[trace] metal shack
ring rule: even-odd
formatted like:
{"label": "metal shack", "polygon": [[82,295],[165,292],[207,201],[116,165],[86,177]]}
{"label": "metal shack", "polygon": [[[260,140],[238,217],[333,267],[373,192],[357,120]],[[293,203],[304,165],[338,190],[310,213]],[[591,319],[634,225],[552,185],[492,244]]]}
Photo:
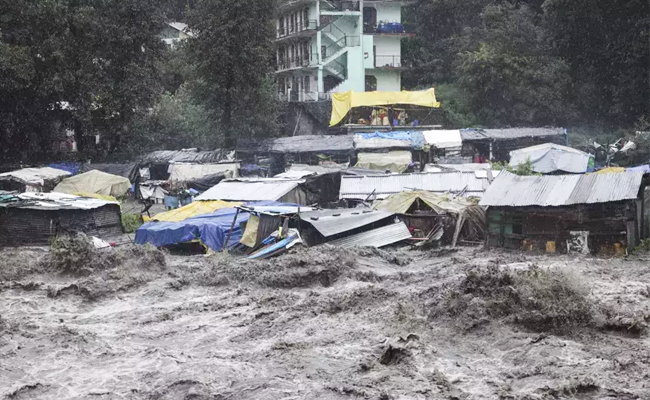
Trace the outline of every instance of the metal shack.
{"label": "metal shack", "polygon": [[0,196],[0,246],[47,245],[51,237],[59,235],[80,232],[105,238],[117,236],[122,234],[120,203],[92,198],[87,198],[59,193],[24,193]]}
{"label": "metal shack", "polygon": [[647,182],[642,172],[629,172],[602,174],[539,176],[518,176],[504,171],[494,181],[486,191],[479,204],[488,207],[487,214],[488,234],[487,245],[500,247],[556,250],[562,252],[571,251],[601,253],[613,252],[617,248],[633,249],[645,235],[644,224],[644,193]]}

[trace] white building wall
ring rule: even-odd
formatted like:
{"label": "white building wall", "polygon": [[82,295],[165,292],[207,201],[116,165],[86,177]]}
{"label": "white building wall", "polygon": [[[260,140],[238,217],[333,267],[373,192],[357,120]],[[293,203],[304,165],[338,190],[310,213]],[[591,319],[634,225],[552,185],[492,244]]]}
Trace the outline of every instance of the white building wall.
{"label": "white building wall", "polygon": [[373,5],[377,11],[377,23],[382,21],[387,22],[394,22],[401,23],[401,4],[385,4],[378,3]]}
{"label": "white building wall", "polygon": [[374,36],[374,45],[376,50],[376,54],[386,56],[386,55],[395,56],[401,56],[401,41],[399,37],[387,36]]}
{"label": "white building wall", "polygon": [[396,70],[373,70],[371,71],[367,71],[366,75],[372,75],[376,77],[377,83],[377,91],[401,91],[401,76],[400,71]]}

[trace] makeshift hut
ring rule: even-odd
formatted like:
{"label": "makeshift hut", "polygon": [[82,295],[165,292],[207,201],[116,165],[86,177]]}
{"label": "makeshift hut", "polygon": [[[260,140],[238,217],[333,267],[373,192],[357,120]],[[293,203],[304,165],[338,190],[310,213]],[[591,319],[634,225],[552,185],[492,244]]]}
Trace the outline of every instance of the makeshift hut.
{"label": "makeshift hut", "polygon": [[[172,171],[169,166],[176,163],[193,164],[238,164],[235,159],[233,151],[219,149],[211,151],[200,151],[196,149],[185,149],[187,150],[171,151],[165,150],[152,152],[142,157],[139,163],[140,168],[148,169],[149,180],[160,180],[165,181],[169,179]],[[229,166],[231,170],[235,169],[235,165]]]}
{"label": "makeshift hut", "polygon": [[151,218],[151,221],[172,222],[177,222],[207,214],[211,214],[221,209],[232,208],[242,205],[242,203],[236,202],[229,202],[218,200],[214,201],[196,201],[182,207],[161,213],[157,214]]}
{"label": "makeshift hut", "polygon": [[412,153],[409,151],[392,151],[385,153],[359,153],[356,167],[384,172],[388,171],[396,173],[403,173],[407,171],[413,162]]}
{"label": "makeshift hut", "polygon": [[[198,216],[180,221],[160,222],[155,221],[144,224],[136,230],[135,243],[144,245],[148,243],[158,247],[175,245],[194,241],[198,241],[209,249],[220,252],[225,246],[229,248],[238,244],[242,237],[243,227],[251,215],[247,213],[237,213],[236,208],[224,208],[217,210],[213,213]],[[237,215],[234,225],[232,220]]]}
{"label": "makeshift hut", "polygon": [[62,234],[82,232],[89,235],[108,238],[122,234],[120,203],[57,193],[25,193],[9,196],[3,196],[0,206],[0,246],[37,245],[47,245],[52,237]]}
{"label": "makeshift hut", "polygon": [[515,168],[530,162],[532,167],[533,172],[545,174],[562,173],[584,173],[594,171],[594,159],[593,155],[569,147],[551,143],[546,143],[510,152],[510,167]]}
{"label": "makeshift hut", "polygon": [[[412,114],[416,113],[417,107],[425,109],[423,116],[427,116],[431,113],[431,109],[439,109],[441,105],[436,99],[435,94],[435,89],[431,88],[430,89],[421,91],[403,91],[397,92],[377,91],[357,92],[351,91],[332,94],[332,110],[330,124],[330,128],[343,123],[347,116],[349,121],[354,126],[372,126],[373,128],[380,125],[389,126],[395,125],[395,121],[390,121],[388,114],[385,120],[375,122],[369,110],[375,107],[388,107],[387,114],[390,108],[397,108]],[[408,122],[412,126],[416,118],[411,117],[407,120],[403,121],[398,121],[397,125],[404,125]],[[353,115],[353,110],[361,108],[366,108],[366,112],[361,115]],[[399,116],[394,115],[393,118],[399,120]],[[358,123],[361,119],[365,120],[365,123]],[[410,110],[404,110],[407,106]]]}
{"label": "makeshift hut", "polygon": [[485,210],[478,205],[477,200],[446,194],[440,194],[423,191],[407,191],[391,195],[384,200],[375,204],[375,209],[391,212],[399,215],[412,232],[419,232],[419,237],[424,238],[440,228],[442,242],[455,246],[459,238],[468,241],[480,241],[485,239]]}
{"label": "makeshift hut", "polygon": [[610,253],[615,248],[633,249],[646,235],[645,223],[644,190],[647,184],[643,172],[629,172],[602,174],[540,176],[519,176],[503,171],[487,190],[479,204],[488,208],[487,213],[488,234],[487,245],[497,247],[556,250],[560,251],[597,252]]}
{"label": "makeshift hut", "polygon": [[506,129],[465,129],[461,130],[461,136],[463,145],[461,155],[476,158],[488,160],[495,162],[508,162],[511,151],[546,143],[553,143],[561,145],[567,145],[567,130],[560,128],[508,128]]}
{"label": "makeshift hut", "polygon": [[476,171],[472,172],[451,172],[407,174],[392,174],[361,176],[343,176],[341,182],[340,199],[353,202],[382,200],[393,194],[409,191],[427,191],[437,193],[450,193],[466,197],[481,197],[490,184],[490,178],[486,171]]}
{"label": "makeshift hut", "polygon": [[48,167],[42,168],[26,168],[0,174],[0,190],[23,192],[49,192],[62,180],[67,177],[71,176],[71,173],[60,169]]}
{"label": "makeshift hut", "polygon": [[285,165],[295,163],[309,164],[314,165],[324,161],[350,164],[354,157],[353,137],[349,135],[308,135],[266,139],[245,140],[239,139],[237,145],[237,157],[257,165],[263,158],[269,158],[270,172],[272,176],[284,171]]}
{"label": "makeshift hut", "polygon": [[307,193],[303,187],[306,180],[265,178],[242,178],[225,180],[198,196],[195,200],[200,201],[211,201],[215,200],[248,202],[259,201],[273,201],[303,205],[308,205],[308,200]]}
{"label": "makeshift hut", "polygon": [[[256,241],[265,234],[278,228],[278,218],[271,221],[265,218],[260,226],[259,214],[263,213],[272,216],[283,215],[297,211],[298,206],[294,204],[287,204],[267,201],[250,203],[245,208],[240,206],[225,208],[219,208],[211,213],[194,216],[181,220],[173,220],[179,218],[166,218],[170,221],[153,221],[145,224],[136,231],[135,242],[139,244],[148,243],[158,247],[176,245],[191,242],[199,242],[205,247],[215,251],[220,251],[233,248],[241,244],[245,230],[249,233],[243,241],[249,244],[252,236],[256,244],[260,244]],[[253,219],[255,223],[248,228],[248,223],[256,214],[259,218]],[[220,205],[226,205],[222,201]],[[255,234],[250,233],[255,230]]]}
{"label": "makeshift hut", "polygon": [[110,174],[97,170],[93,170],[65,179],[54,188],[53,192],[81,195],[92,194],[96,194],[104,196],[111,196],[115,198],[123,197],[131,189],[131,184],[128,178]]}
{"label": "makeshift hut", "polygon": [[129,179],[130,182],[135,183],[139,176],[139,170],[137,164],[133,163],[127,163],[123,164],[115,163],[97,163],[99,164],[91,163],[83,163],[80,168],[80,172],[83,173],[95,170]]}

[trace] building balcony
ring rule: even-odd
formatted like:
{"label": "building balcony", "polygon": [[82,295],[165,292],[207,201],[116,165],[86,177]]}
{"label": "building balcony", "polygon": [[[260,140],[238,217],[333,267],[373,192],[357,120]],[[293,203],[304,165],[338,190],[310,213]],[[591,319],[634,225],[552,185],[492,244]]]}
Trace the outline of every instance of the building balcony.
{"label": "building balcony", "polygon": [[300,23],[296,25],[283,26],[276,30],[276,40],[282,40],[295,37],[300,37],[309,36],[315,33],[318,27],[317,20],[305,20]]}
{"label": "building balcony", "polygon": [[278,93],[278,97],[280,101],[285,102],[307,102],[318,101],[331,100],[331,93],[324,92],[310,91],[296,91],[288,90],[287,94],[283,92]]}
{"label": "building balcony", "polygon": [[312,54],[311,57],[308,55],[301,57],[291,57],[278,61],[277,65],[276,72],[280,72],[298,69],[308,68],[317,66],[318,62],[317,54]]}
{"label": "building balcony", "polygon": [[364,23],[364,34],[375,35],[399,36],[404,37],[412,37],[416,35],[406,32],[404,27],[401,23],[393,22],[388,22],[382,21],[376,24],[370,23]]}
{"label": "building balcony", "polygon": [[375,69],[401,69],[405,67],[402,63],[401,56],[397,55],[375,55]]}
{"label": "building balcony", "polygon": [[357,1],[351,0],[329,0],[331,1],[324,2],[321,7],[323,12],[357,12],[361,11],[360,8],[360,1],[356,0]]}

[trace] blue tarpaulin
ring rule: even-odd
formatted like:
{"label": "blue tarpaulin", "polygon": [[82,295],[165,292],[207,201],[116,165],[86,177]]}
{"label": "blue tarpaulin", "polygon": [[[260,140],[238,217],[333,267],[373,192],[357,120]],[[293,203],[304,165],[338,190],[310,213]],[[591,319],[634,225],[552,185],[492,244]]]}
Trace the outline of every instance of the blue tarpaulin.
{"label": "blue tarpaulin", "polygon": [[79,162],[60,162],[58,163],[52,163],[48,165],[48,167],[62,170],[70,173],[74,175],[78,174],[81,168],[82,164]]}
{"label": "blue tarpaulin", "polygon": [[[142,226],[136,231],[135,242],[142,245],[148,243],[158,247],[187,242],[198,239],[209,248],[216,251],[221,251],[236,213],[236,208],[219,209],[214,213],[192,218],[179,222],[150,222]],[[228,244],[229,248],[234,246],[241,240],[242,234],[241,224],[248,221],[250,214],[244,212],[240,212]]]}
{"label": "blue tarpaulin", "polygon": [[650,173],[650,165],[644,165],[635,167],[628,168],[625,170],[628,172],[639,172]]}
{"label": "blue tarpaulin", "polygon": [[[215,251],[221,251],[231,228],[236,212],[235,208],[219,209],[213,213],[191,218],[178,222],[160,222],[156,221],[145,224],[136,231],[135,243],[143,245],[147,243],[160,247],[187,242],[198,239],[205,245]],[[241,239],[243,234],[241,224],[246,223],[251,215],[246,212],[240,211],[228,244],[228,248],[237,245]],[[246,205],[257,206],[288,206],[299,207],[298,205],[271,201],[251,202]]]}
{"label": "blue tarpaulin", "polygon": [[374,139],[383,139],[398,140],[409,141],[413,149],[419,150],[423,149],[425,144],[425,140],[424,136],[422,132],[416,131],[399,131],[381,132],[377,131],[373,133],[360,134],[361,138],[365,140]]}

